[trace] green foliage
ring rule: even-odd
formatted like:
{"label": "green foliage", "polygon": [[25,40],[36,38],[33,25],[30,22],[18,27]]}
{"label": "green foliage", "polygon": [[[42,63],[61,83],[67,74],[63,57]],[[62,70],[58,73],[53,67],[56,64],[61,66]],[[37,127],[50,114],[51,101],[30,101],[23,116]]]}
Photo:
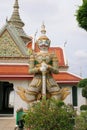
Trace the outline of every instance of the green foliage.
{"label": "green foliage", "polygon": [[80,110],[87,110],[87,105],[81,105],[80,108]]}
{"label": "green foliage", "polygon": [[81,112],[81,116],[83,117],[86,124],[86,130],[87,128],[87,109],[85,112]]}
{"label": "green foliage", "polygon": [[75,129],[73,130],[86,130],[84,126],[85,126],[85,122],[83,117],[79,116],[77,116],[75,120]]}
{"label": "green foliage", "polygon": [[87,98],[87,85],[86,87],[82,89],[82,96],[86,98]]}
{"label": "green foliage", "polygon": [[78,83],[78,87],[83,88],[87,86],[87,78],[86,78],[84,79],[83,79]]}
{"label": "green foliage", "polygon": [[79,8],[76,12],[76,19],[78,23],[79,26],[87,31],[87,0],[83,0],[83,4],[80,6],[79,7]]}
{"label": "green foliage", "polygon": [[73,130],[87,130],[87,111],[83,112],[81,112],[81,114],[75,118],[75,129]]}
{"label": "green foliage", "polygon": [[74,126],[73,117],[75,114],[73,110],[69,105],[67,106],[62,102],[61,101],[57,101],[53,99],[46,100],[44,99],[40,102],[39,102],[31,107],[28,111],[28,113],[24,116],[25,126],[26,128],[30,128],[30,130],[73,130],[73,124]]}

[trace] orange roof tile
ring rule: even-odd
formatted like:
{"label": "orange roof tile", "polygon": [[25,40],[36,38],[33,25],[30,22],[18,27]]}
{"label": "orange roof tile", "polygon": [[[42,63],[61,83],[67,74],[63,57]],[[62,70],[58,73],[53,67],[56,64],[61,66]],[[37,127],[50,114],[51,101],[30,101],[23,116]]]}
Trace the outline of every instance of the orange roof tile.
{"label": "orange roof tile", "polygon": [[32,41],[28,42],[30,43],[27,43],[26,47],[32,49]]}
{"label": "orange roof tile", "polygon": [[64,56],[63,51],[63,49],[59,47],[50,47],[49,50],[50,52],[54,52],[56,55],[58,59],[59,65],[60,66],[65,66]]}
{"label": "orange roof tile", "polygon": [[[33,75],[29,75],[28,70],[28,68],[29,70],[28,65],[0,65],[0,79],[3,78],[26,78],[30,79],[34,76]],[[58,74],[53,74],[54,79],[59,83],[77,83],[82,79],[79,77],[74,75],[67,72],[61,72]]]}
{"label": "orange roof tile", "polygon": [[16,75],[14,74],[19,75],[28,74],[28,66],[26,65],[0,65],[0,75]]}
{"label": "orange roof tile", "polygon": [[70,83],[78,83],[82,78],[73,74],[72,74],[68,72],[59,72],[59,74],[53,74],[54,79],[59,83],[67,83],[65,82]]}

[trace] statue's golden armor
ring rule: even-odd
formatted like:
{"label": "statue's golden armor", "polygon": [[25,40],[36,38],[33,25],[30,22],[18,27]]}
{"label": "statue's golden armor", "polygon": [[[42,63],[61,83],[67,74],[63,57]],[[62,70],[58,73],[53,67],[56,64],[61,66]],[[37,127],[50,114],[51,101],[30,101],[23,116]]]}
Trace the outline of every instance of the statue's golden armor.
{"label": "statue's golden armor", "polygon": [[37,53],[33,55],[30,57],[29,72],[30,74],[34,74],[34,77],[32,81],[29,85],[28,92],[27,90],[28,94],[34,95],[35,96],[34,99],[40,92],[41,94],[42,84],[42,74],[40,70],[41,64],[43,62],[45,62],[48,66],[48,68],[45,74],[46,76],[46,86],[47,94],[49,94],[51,96],[56,95],[56,94],[60,89],[58,85],[54,79],[53,80],[52,73],[58,73],[58,61],[56,55],[53,53],[44,53],[38,52],[40,53]]}
{"label": "statue's golden armor", "polygon": [[[18,91],[17,92],[24,101],[29,102],[35,101],[42,98],[42,97],[45,93],[46,98],[54,97],[56,99],[60,100],[64,100],[69,93],[67,88],[60,89],[59,85],[58,85],[54,79],[53,80],[52,74],[55,73],[57,74],[58,72],[58,60],[55,54],[56,53],[50,53],[49,50],[50,42],[49,38],[45,35],[46,31],[45,29],[45,25],[43,23],[41,30],[41,34],[42,34],[38,40],[37,39],[38,46],[40,50],[40,52],[35,53],[34,51],[30,57],[29,66],[29,74],[34,74],[34,77],[30,84],[29,83],[28,89],[23,89],[25,88],[18,87]],[[43,92],[42,90],[43,88]]]}

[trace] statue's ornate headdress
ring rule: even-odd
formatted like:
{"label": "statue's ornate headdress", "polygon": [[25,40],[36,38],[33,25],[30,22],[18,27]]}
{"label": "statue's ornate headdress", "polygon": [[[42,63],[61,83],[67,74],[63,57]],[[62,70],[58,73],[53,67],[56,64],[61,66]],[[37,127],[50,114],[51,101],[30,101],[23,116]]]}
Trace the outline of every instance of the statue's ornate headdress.
{"label": "statue's ornate headdress", "polygon": [[[44,22],[41,27],[41,35],[38,39],[37,41],[39,45],[46,44],[44,45],[50,46],[50,42],[51,42],[49,38],[46,36],[46,32]],[[43,43],[43,41],[44,41],[44,42]]]}

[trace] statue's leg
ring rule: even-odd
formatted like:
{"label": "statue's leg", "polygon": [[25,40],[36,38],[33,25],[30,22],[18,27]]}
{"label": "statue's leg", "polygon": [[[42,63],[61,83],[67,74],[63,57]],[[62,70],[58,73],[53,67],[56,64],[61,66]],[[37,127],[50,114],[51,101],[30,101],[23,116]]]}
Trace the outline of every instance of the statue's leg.
{"label": "statue's leg", "polygon": [[61,93],[55,92],[53,93],[51,93],[51,97],[57,99],[57,100],[61,100]]}
{"label": "statue's leg", "polygon": [[26,96],[28,102],[32,102],[36,100],[36,94],[33,92],[32,91],[30,92],[26,90],[25,96]]}
{"label": "statue's leg", "polygon": [[59,99],[60,101],[61,97],[60,88],[59,86],[53,78],[49,78],[48,80],[47,78],[47,91],[50,93],[51,97],[56,98],[54,99]]}
{"label": "statue's leg", "polygon": [[28,89],[26,91],[26,96],[28,100],[29,101],[33,101],[37,100],[37,97],[41,89],[41,79],[36,77],[35,76],[29,85]]}

